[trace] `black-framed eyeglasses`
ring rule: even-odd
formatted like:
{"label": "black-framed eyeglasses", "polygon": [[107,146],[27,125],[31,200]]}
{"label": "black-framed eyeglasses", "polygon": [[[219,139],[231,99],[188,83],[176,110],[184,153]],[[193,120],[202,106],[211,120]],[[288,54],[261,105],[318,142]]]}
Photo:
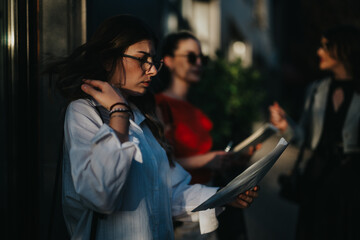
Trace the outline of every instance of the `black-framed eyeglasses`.
{"label": "black-framed eyeglasses", "polygon": [[208,62],[207,61],[208,58],[202,54],[197,55],[197,54],[193,52],[189,52],[188,54],[178,55],[176,55],[174,56],[187,57],[187,60],[190,64],[195,65],[197,61],[198,58],[200,58],[202,64],[204,65]]}
{"label": "black-framed eyeglasses", "polygon": [[148,71],[153,67],[151,66],[155,66],[155,67],[158,73],[160,71],[163,65],[163,61],[155,61],[151,56],[145,55],[142,57],[137,57],[125,54],[122,54],[123,57],[131,58],[136,60],[140,62],[140,65],[143,71]]}

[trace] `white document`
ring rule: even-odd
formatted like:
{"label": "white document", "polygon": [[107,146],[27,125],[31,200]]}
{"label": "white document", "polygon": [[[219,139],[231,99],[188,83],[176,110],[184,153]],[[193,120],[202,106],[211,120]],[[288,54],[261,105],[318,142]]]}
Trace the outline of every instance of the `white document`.
{"label": "white document", "polygon": [[254,146],[259,143],[263,142],[268,138],[279,131],[278,130],[273,124],[267,123],[260,128],[243,141],[235,146],[233,149],[234,152],[238,152],[246,150],[249,146]]}
{"label": "white document", "polygon": [[281,138],[278,143],[276,147],[267,155],[256,162],[250,166],[243,172],[233,179],[233,180],[211,197],[191,211],[193,212],[205,210],[211,208],[222,206],[236,199],[239,194],[244,192],[255,187],[271,168],[287,147],[288,145],[287,141],[283,138]]}

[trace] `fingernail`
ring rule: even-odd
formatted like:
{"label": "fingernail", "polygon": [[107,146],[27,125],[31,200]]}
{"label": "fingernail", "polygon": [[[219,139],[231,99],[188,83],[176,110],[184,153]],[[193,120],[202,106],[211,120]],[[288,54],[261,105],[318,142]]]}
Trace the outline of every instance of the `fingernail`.
{"label": "fingernail", "polygon": [[83,84],[82,87],[83,89],[87,89],[89,87],[85,84]]}

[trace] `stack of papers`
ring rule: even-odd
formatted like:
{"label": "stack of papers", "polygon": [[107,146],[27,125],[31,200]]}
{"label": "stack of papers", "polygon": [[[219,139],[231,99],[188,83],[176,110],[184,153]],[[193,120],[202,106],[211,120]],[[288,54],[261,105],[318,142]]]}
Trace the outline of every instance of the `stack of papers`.
{"label": "stack of papers", "polygon": [[193,212],[205,210],[211,208],[219,207],[231,202],[235,200],[238,195],[256,186],[260,181],[264,177],[284,151],[288,145],[287,141],[283,138],[281,138],[277,145],[270,153],[253,164],[249,167],[243,172],[235,178],[223,188],[211,197],[191,211]]}

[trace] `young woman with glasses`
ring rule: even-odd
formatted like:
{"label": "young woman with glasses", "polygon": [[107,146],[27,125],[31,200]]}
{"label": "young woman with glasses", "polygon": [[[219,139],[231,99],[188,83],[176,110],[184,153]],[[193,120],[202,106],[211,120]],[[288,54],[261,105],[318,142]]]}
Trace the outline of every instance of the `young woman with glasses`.
{"label": "young woman with glasses", "polygon": [[[172,218],[184,221],[199,221],[203,233],[213,231],[216,227],[215,209],[194,213],[190,211],[215,193],[218,189],[199,185],[188,185],[191,176],[171,158],[171,152],[165,140],[162,127],[155,113],[155,101],[151,93],[147,91],[152,78],[160,70],[162,63],[155,58],[157,41],[155,35],[144,22],[135,17],[127,15],[119,15],[104,21],[88,42],[77,49],[63,61],[55,65],[59,74],[56,86],[69,101],[65,117],[64,130],[63,175],[63,190],[62,199],[65,222],[72,239],[174,239]],[[253,190],[241,195],[232,203],[241,208],[247,207],[258,194]]]}
{"label": "young woman with glasses", "polygon": [[[187,99],[187,95],[190,88],[196,82],[200,81],[203,65],[206,59],[202,54],[200,42],[195,36],[188,32],[184,31],[168,35],[163,41],[162,48],[162,55],[164,63],[164,68],[159,77],[161,83],[165,89],[160,93],[156,95],[156,100],[158,105],[159,115],[164,123],[166,136],[173,148],[175,160],[187,170],[191,173],[192,179],[191,183],[196,183],[209,184],[215,171],[221,172],[227,167],[237,167],[242,170],[248,163],[249,156],[239,158],[223,150],[212,150],[212,139],[210,132],[213,126],[212,121],[198,108],[190,103]],[[230,217],[232,223],[226,226],[220,222],[220,228],[224,227],[228,229],[223,231],[226,236],[222,239],[234,239],[238,237],[244,239],[246,234],[243,217],[242,213],[236,214],[236,219]],[[195,223],[187,223],[181,226],[176,226],[175,233],[177,239],[185,239],[191,237],[194,239],[199,239],[198,230],[199,226]],[[221,218],[236,211],[232,209],[219,218]]]}
{"label": "young woman with glasses", "polygon": [[[295,143],[304,142],[305,146],[313,151],[312,157],[306,163],[299,192],[298,191],[300,207],[298,220],[297,239],[360,239],[360,233],[358,229],[357,219],[360,215],[360,192],[357,184],[360,167],[360,51],[360,30],[352,26],[342,25],[325,31],[321,39],[321,45],[317,52],[320,59],[319,66],[321,70],[330,72],[331,76],[315,82],[309,87],[306,99],[304,112],[299,125],[290,120],[283,109],[276,103],[269,107],[270,113],[270,122],[276,126]],[[338,189],[347,194],[339,194]]]}

